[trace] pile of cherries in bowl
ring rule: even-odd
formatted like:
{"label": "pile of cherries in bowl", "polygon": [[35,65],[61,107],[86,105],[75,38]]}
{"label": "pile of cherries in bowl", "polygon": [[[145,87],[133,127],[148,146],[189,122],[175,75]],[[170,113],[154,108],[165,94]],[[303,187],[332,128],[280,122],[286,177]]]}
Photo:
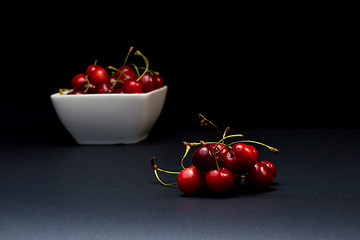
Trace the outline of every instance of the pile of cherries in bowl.
{"label": "pile of cherries in bowl", "polygon": [[[129,51],[126,57],[123,65],[118,68],[112,66],[108,66],[105,68],[97,64],[97,60],[86,68],[86,73],[80,73],[74,76],[71,81],[72,90],[64,89],[60,89],[60,94],[76,95],[79,94],[99,94],[122,93],[146,93],[155,90],[164,86],[164,78],[157,72],[149,69],[149,61],[139,50],[135,51],[134,55],[139,55],[144,59],[145,67],[139,68],[134,64],[126,64],[128,58],[134,47],[130,47]],[[112,70],[112,74],[108,75],[108,70]],[[141,74],[140,74],[139,70],[143,70]]]}
{"label": "pile of cherries in bowl", "polygon": [[[229,139],[242,138],[243,134],[226,135],[229,129],[227,128],[218,142],[207,142],[203,141],[197,142],[183,142],[186,147],[185,153],[181,161],[182,170],[178,172],[169,171],[159,168],[155,162],[155,157],[151,158],[151,166],[159,182],[165,186],[178,185],[179,189],[186,195],[198,195],[204,193],[209,193],[215,195],[226,195],[244,186],[248,189],[257,190],[264,190],[272,185],[277,173],[275,165],[268,161],[259,161],[259,152],[252,144],[264,146],[274,153],[278,153],[277,149],[260,142],[249,140],[240,140],[229,143]],[[166,183],[161,180],[159,176],[159,172],[177,175],[177,182],[171,183]],[[197,147],[192,156],[192,165],[186,168],[183,163],[191,147]],[[220,132],[216,126],[210,121],[200,114],[202,120],[202,124],[210,123]]]}

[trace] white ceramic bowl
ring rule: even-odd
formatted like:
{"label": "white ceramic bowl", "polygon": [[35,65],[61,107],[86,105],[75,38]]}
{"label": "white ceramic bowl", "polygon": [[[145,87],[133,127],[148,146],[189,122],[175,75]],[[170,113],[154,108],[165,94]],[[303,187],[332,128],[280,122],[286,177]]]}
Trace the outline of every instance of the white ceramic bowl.
{"label": "white ceramic bowl", "polygon": [[72,95],[63,95],[56,93],[51,95],[51,101],[59,118],[64,126],[79,144],[133,144],[145,139],[161,113],[165,100],[167,92],[167,85],[161,88],[148,93],[136,94],[94,94]]}

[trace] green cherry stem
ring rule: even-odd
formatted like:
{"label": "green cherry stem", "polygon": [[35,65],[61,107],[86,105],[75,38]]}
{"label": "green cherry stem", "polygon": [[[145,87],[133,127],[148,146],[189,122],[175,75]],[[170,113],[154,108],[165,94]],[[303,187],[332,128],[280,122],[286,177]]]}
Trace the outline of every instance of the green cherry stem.
{"label": "green cherry stem", "polygon": [[131,52],[132,52],[134,48],[132,45],[129,49],[128,53],[126,57],[122,66],[125,66],[126,63]]}
{"label": "green cherry stem", "polygon": [[[105,68],[109,69],[114,70],[118,72],[120,72],[120,74],[118,78],[117,77],[116,82],[119,82],[124,83],[124,81],[122,80],[120,80],[120,76],[123,75],[126,77],[128,76],[122,71],[121,71],[118,69],[112,66],[108,66]],[[113,89],[114,89],[114,88],[116,84],[112,84],[114,85],[109,88]]]}
{"label": "green cherry stem", "polygon": [[136,64],[132,63],[129,64],[131,67],[132,65],[135,70],[138,77],[140,74],[139,73],[139,69]]}
{"label": "green cherry stem", "polygon": [[224,138],[225,138],[227,133],[230,131],[230,127],[227,127],[224,132],[222,136]]}
{"label": "green cherry stem", "polygon": [[181,172],[176,172],[164,170],[159,168],[156,169],[156,170],[164,173],[177,175],[178,174]]}
{"label": "green cherry stem", "polygon": [[147,58],[138,50],[133,54],[138,55],[139,55],[143,57],[144,61],[146,66],[144,72],[140,75],[136,81],[138,81],[147,73],[149,66],[149,62]]}
{"label": "green cherry stem", "polygon": [[119,80],[121,75],[125,75],[123,76],[128,77],[128,75],[127,75],[122,71],[112,66],[108,66],[105,68],[109,69],[119,72],[120,74],[117,80],[118,81],[123,82],[125,81]]}
{"label": "green cherry stem", "polygon": [[[88,91],[90,87],[90,83],[89,79],[87,75],[85,75],[86,80],[87,84],[87,87],[84,91],[84,93],[88,93],[86,92]],[[97,61],[96,59],[95,64]]]}
{"label": "green cherry stem", "polygon": [[155,157],[152,157],[150,160],[152,169],[155,170],[169,174],[178,174],[181,172],[176,172],[165,170],[158,168],[156,164],[155,163]]}
{"label": "green cherry stem", "polygon": [[191,147],[190,144],[184,141],[185,142],[183,142],[186,147],[184,155],[181,160],[181,166],[184,170],[185,168],[185,166],[183,164],[184,160],[188,153]]}
{"label": "green cherry stem", "polygon": [[[134,47],[132,45],[129,49],[129,50],[122,66],[124,68],[125,65],[131,52],[132,52]],[[123,71],[122,70],[120,74],[117,79],[117,80],[121,80],[120,79],[123,74],[127,77]]]}
{"label": "green cherry stem", "polygon": [[162,185],[167,186],[172,186],[177,184],[177,182],[173,183],[164,183],[160,178],[157,172],[157,170],[154,170],[155,175],[157,179]]}
{"label": "green cherry stem", "polygon": [[59,91],[60,95],[65,95],[64,91],[70,92],[72,89],[64,88],[60,88]]}
{"label": "green cherry stem", "polygon": [[[216,150],[217,146],[226,140],[226,139],[236,137],[242,137],[245,135],[239,134],[234,134],[236,135],[231,135],[223,137],[220,141],[217,142],[214,148],[214,154],[213,152],[214,156],[216,165],[218,170],[220,170],[217,160],[217,154],[223,150],[222,148],[220,151],[216,152]],[[223,148],[228,147],[226,143],[226,146]]]}
{"label": "green cherry stem", "polygon": [[198,142],[193,142],[189,143],[187,142],[183,142],[184,144],[188,144],[192,147],[195,146],[204,145],[211,144],[215,144],[218,142],[207,142],[202,141]]}
{"label": "green cherry stem", "polygon": [[260,145],[265,147],[269,149],[270,151],[274,153],[278,153],[279,151],[278,149],[265,144],[260,142],[249,140],[240,140],[242,141],[237,141],[230,144],[231,145],[233,145],[237,143],[251,143]]}
{"label": "green cherry stem", "polygon": [[[153,69],[148,69],[148,72],[153,75],[159,75],[161,74],[157,71],[151,70]],[[142,69],[143,70],[147,68],[143,67],[138,67],[138,69]]]}
{"label": "green cherry stem", "polygon": [[150,160],[151,166],[154,171],[154,173],[157,179],[162,185],[167,186],[172,186],[177,184],[177,182],[168,184],[169,183],[164,183],[160,178],[158,174],[158,171],[165,172],[163,173],[175,174],[179,174],[179,172],[173,172],[160,169],[159,169],[155,163],[155,157],[152,157]]}
{"label": "green cherry stem", "polygon": [[224,136],[223,135],[217,126],[212,122],[206,118],[205,117],[204,115],[200,114],[198,115],[200,116],[198,116],[201,121],[201,123],[200,121],[201,125],[207,125],[207,123],[208,123],[214,127],[218,132],[220,135],[220,136]]}

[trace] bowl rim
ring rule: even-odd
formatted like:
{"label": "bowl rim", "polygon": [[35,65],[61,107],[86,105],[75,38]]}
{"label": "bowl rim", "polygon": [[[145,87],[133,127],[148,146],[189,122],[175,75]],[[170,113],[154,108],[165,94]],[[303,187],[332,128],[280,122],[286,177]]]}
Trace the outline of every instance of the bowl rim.
{"label": "bowl rim", "polygon": [[[147,96],[164,90],[168,88],[167,85],[164,85],[163,87],[156,89],[150,92],[144,93],[118,93],[104,94],[98,93],[86,94],[72,95],[64,94],[60,94],[60,92],[55,93],[51,94],[51,98],[56,97],[63,97],[82,98],[99,96],[113,97],[116,96]],[[67,92],[69,91],[65,91],[63,92]]]}

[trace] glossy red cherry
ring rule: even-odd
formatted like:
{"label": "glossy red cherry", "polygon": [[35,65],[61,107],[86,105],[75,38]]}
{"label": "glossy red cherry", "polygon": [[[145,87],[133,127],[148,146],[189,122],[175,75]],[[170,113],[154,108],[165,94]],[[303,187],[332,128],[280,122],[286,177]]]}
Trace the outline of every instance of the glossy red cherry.
{"label": "glossy red cherry", "polygon": [[110,82],[112,86],[112,89],[121,88],[122,88],[123,84],[123,81],[119,81],[116,76],[111,76],[108,78],[108,82]]}
{"label": "glossy red cherry", "polygon": [[225,168],[220,168],[220,170],[216,169],[213,169],[207,172],[205,180],[206,181],[206,185],[210,190],[212,193],[217,194],[221,194],[229,192],[233,189],[234,183],[234,176],[232,172],[229,169]]}
{"label": "glossy red cherry", "polygon": [[79,88],[76,89],[83,91],[84,93],[89,94],[96,93],[96,86],[93,84],[85,82],[86,83],[82,84]]}
{"label": "glossy red cherry", "polygon": [[259,159],[259,154],[257,149],[252,145],[248,145],[246,146],[253,150],[254,156],[256,159]]}
{"label": "glossy red cherry", "polygon": [[113,92],[111,88],[111,83],[107,82],[103,82],[105,83],[101,83],[96,86],[96,93],[103,94],[111,93]]}
{"label": "glossy red cherry", "polygon": [[128,80],[124,82],[123,87],[124,93],[141,93],[143,92],[143,88],[141,82],[140,82],[133,80]]}
{"label": "glossy red cherry", "polygon": [[143,88],[143,92],[145,93],[150,92],[156,89],[157,89],[157,82],[155,77],[149,73],[147,73],[142,76],[143,77],[139,80],[142,84]]}
{"label": "glossy red cherry", "polygon": [[95,63],[90,65],[86,68],[86,74],[89,76],[90,75],[96,70],[97,66]]}
{"label": "glossy red cherry", "polygon": [[[213,153],[215,148],[215,144],[207,144],[201,146],[197,148],[192,157],[192,164],[201,170],[206,171],[217,168],[215,161],[215,158]],[[224,165],[221,163],[228,152],[228,148],[222,148],[226,146],[220,143],[217,147],[216,151],[221,151],[219,150],[224,149],[218,154],[217,155],[217,161],[219,165],[220,166]]]}
{"label": "glossy red cherry", "polygon": [[135,71],[131,66],[127,65],[122,65],[118,70],[120,71],[116,71],[115,76],[117,79],[120,76],[119,80],[123,80],[122,81],[133,79],[135,80],[139,77],[138,76]]}
{"label": "glossy red cherry", "polygon": [[224,159],[223,166],[229,169],[234,173],[245,173],[254,167],[255,164],[258,160],[258,154],[252,149],[255,147],[241,143],[239,143],[234,145],[231,149],[232,154],[228,153]]}
{"label": "glossy red cherry", "polygon": [[259,161],[258,161],[253,168],[247,174],[245,178],[245,184],[253,187],[260,188],[266,188],[272,185],[274,178],[273,172],[271,170],[267,165]]}
{"label": "glossy red cherry", "polygon": [[203,172],[198,169],[194,166],[192,166],[182,170],[178,175],[177,177],[177,181],[179,189],[185,194],[189,195],[193,195],[198,193],[204,188],[205,184],[205,177]]}
{"label": "glossy red cherry", "polygon": [[108,75],[105,69],[102,67],[98,65],[94,65],[89,73],[87,70],[87,74],[91,83],[95,85],[96,85],[107,82],[108,80]]}
{"label": "glossy red cherry", "polygon": [[156,80],[157,84],[157,88],[160,88],[164,86],[164,81],[163,77],[159,75],[155,75],[154,77]]}
{"label": "glossy red cherry", "polygon": [[71,83],[72,88],[78,88],[82,85],[87,82],[86,75],[82,73],[80,73],[76,75],[72,78]]}
{"label": "glossy red cherry", "polygon": [[277,174],[277,170],[275,166],[272,162],[261,160],[263,161],[259,161],[264,164],[271,169],[271,170],[273,174],[274,180]]}

